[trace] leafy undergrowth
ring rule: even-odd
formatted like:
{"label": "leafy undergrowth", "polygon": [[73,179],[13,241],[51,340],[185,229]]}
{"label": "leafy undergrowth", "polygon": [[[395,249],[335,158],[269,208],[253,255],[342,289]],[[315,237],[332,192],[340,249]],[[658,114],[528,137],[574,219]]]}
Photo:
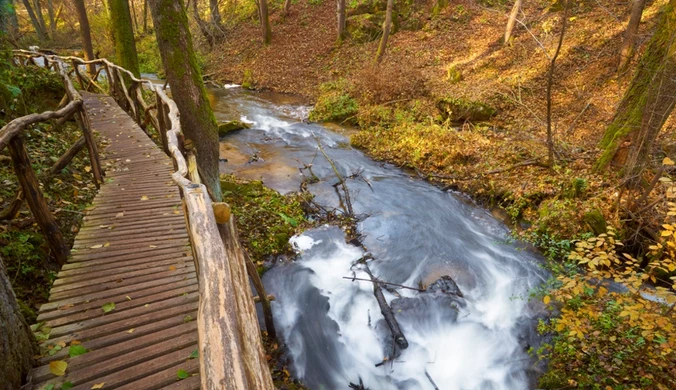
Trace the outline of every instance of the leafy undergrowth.
{"label": "leafy undergrowth", "polygon": [[[542,321],[538,329],[541,333],[554,335],[552,340],[537,353],[549,360],[549,371],[540,379],[540,387],[548,389],[575,387],[589,389],[676,389],[676,297],[670,287],[676,287],[676,277],[664,278],[676,270],[676,242],[674,236],[675,224],[665,223],[662,233],[663,242],[651,248],[648,265],[642,268],[639,261],[623,250],[624,246],[616,237],[615,230],[608,227],[608,232],[576,243],[568,259],[586,268],[584,273],[557,276],[554,288],[544,298],[544,303],[560,310],[560,315],[548,322]],[[646,281],[652,282],[656,288],[646,287]],[[676,212],[676,204],[671,208]]]}
{"label": "leafy undergrowth", "polygon": [[[71,245],[80,225],[83,209],[93,200],[96,190],[91,178],[89,161],[85,149],[60,173],[48,180],[47,172],[54,163],[82,134],[74,122],[68,122],[58,129],[49,123],[36,124],[23,131],[22,137],[51,212],[56,218],[68,244]],[[56,267],[41,232],[25,203],[13,220],[0,221],[0,255],[5,263],[12,284],[23,312],[29,323],[34,322],[36,308],[48,298],[48,292],[54,279]],[[0,80],[4,90],[1,106],[6,115],[0,119],[0,126],[17,117],[33,112],[39,112],[56,107],[64,92],[62,82],[55,74],[39,68],[24,69],[11,67],[5,63],[0,69]],[[0,211],[4,211],[14,198],[19,185],[6,147],[0,154]]]}
{"label": "leafy undergrowth", "polygon": [[285,196],[265,186],[259,181],[248,181],[239,179],[232,175],[222,175],[221,180],[221,187],[225,201],[230,205],[235,216],[240,237],[240,241],[261,271],[263,263],[278,255],[294,253],[288,241],[294,235],[312,225],[306,218],[303,204],[307,202],[307,195],[293,194]]}

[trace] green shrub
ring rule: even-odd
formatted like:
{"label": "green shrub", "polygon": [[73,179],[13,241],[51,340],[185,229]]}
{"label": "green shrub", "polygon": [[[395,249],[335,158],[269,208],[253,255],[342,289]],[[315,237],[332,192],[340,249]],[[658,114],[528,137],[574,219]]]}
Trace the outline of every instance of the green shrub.
{"label": "green shrub", "polygon": [[356,117],[359,107],[357,101],[348,94],[349,84],[343,79],[333,82],[324,83],[320,87],[320,95],[314,107],[310,113],[309,118],[312,121],[333,121],[337,122],[351,119],[352,123],[356,122]]}

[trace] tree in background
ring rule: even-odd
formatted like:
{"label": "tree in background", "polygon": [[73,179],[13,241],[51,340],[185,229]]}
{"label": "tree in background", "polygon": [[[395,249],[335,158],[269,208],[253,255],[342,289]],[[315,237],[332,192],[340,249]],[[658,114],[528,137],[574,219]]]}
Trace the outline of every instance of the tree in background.
{"label": "tree in background", "polygon": [[283,16],[288,16],[290,12],[291,4],[291,0],[285,0],[284,6],[283,9]]}
{"label": "tree in background", "polygon": [[217,0],[209,0],[209,2],[211,22],[215,27],[220,28],[221,24],[221,17],[219,9],[219,1]]}
{"label": "tree in background", "polygon": [[[84,55],[86,60],[90,61],[94,59],[90,28],[84,0],[73,0],[74,6],[75,6],[79,22],[80,30],[83,46]],[[94,64],[90,64],[88,67],[89,73],[93,75],[96,71],[96,68]]]}
{"label": "tree in background", "polygon": [[345,37],[346,31],[346,0],[337,0],[337,9],[338,31],[338,42],[342,42]]}
{"label": "tree in background", "polygon": [[523,0],[516,0],[512,9],[509,16],[508,21],[505,32],[504,41],[504,45],[509,44],[510,39],[512,35],[517,19],[517,17],[520,11],[522,6]]}
{"label": "tree in background", "polygon": [[48,15],[50,23],[50,30],[52,38],[56,37],[55,36],[56,30],[56,21],[53,3],[52,0],[47,0],[46,3],[47,5]]}
{"label": "tree in background", "polygon": [[110,14],[110,22],[117,60],[117,64],[132,72],[136,77],[140,76],[139,66],[130,12],[128,0],[108,0],[108,6]]}
{"label": "tree in background", "polygon": [[260,23],[263,42],[266,45],[270,43],[271,41],[272,34],[269,19],[269,13],[268,9],[267,0],[256,0],[257,2]]}
{"label": "tree in background", "polygon": [[2,259],[0,257],[0,357],[0,390],[11,390],[20,388],[25,377],[33,365],[33,358],[38,352],[32,333],[21,313]]}
{"label": "tree in background", "polygon": [[639,27],[646,1],[647,0],[632,0],[632,7],[629,21],[626,29],[625,34],[620,51],[620,58],[618,68],[618,72],[623,72],[627,67],[633,56],[636,44]]}
{"label": "tree in background", "polygon": [[386,13],[386,17],[383,26],[383,33],[376,55],[376,63],[380,63],[385,52],[392,24],[392,13],[394,6],[394,0],[388,0],[387,3]]}
{"label": "tree in background", "polygon": [[42,14],[40,13],[38,19],[38,14],[34,12],[33,8],[28,0],[21,0],[27,12],[37,34],[39,41],[47,41],[47,33],[45,29],[44,30],[44,25],[40,23],[40,19],[42,19]]}
{"label": "tree in background", "polygon": [[624,169],[625,183],[631,186],[639,184],[643,172],[649,160],[654,142],[673,109],[676,101],[676,0],[670,0],[663,10],[656,29],[641,58],[631,84],[625,93],[612,122],[607,128],[600,145],[605,150],[597,163],[597,168],[604,168],[615,158],[622,143],[630,142],[628,154]]}
{"label": "tree in background", "polygon": [[218,160],[219,156],[219,144],[217,124],[210,105],[202,79],[201,72],[195,54],[192,40],[189,30],[188,20],[183,3],[171,0],[149,0],[158,45],[165,71],[167,81],[175,93],[171,95],[181,113],[180,118],[181,128],[187,140],[191,140],[196,150],[197,161],[200,177],[214,200],[220,201],[222,197],[220,189]]}

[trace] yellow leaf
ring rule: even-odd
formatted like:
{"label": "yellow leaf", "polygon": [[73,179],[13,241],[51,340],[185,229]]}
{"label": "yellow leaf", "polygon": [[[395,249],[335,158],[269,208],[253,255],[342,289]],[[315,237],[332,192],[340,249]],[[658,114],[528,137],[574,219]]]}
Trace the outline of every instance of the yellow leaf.
{"label": "yellow leaf", "polygon": [[551,299],[549,295],[548,295],[543,298],[543,301],[546,306],[547,305],[550,303]]}
{"label": "yellow leaf", "polygon": [[134,332],[135,328],[132,328],[128,330],[128,331],[126,332],[130,334]]}
{"label": "yellow leaf", "polygon": [[616,341],[617,337],[616,336],[612,336],[608,339],[612,342]]}
{"label": "yellow leaf", "polygon": [[110,243],[106,243],[102,246],[107,247],[111,246],[110,245]]}
{"label": "yellow leaf", "polygon": [[104,387],[105,383],[106,382],[101,382],[103,383],[98,383],[93,385],[91,388],[92,390],[97,389],[102,389]]}
{"label": "yellow leaf", "polygon": [[85,166],[84,169],[87,173],[91,172],[91,167],[89,166]]}
{"label": "yellow leaf", "polygon": [[62,376],[64,375],[68,365],[65,361],[56,360],[49,363],[49,369],[51,373],[57,376]]}
{"label": "yellow leaf", "polygon": [[103,245],[101,244],[96,244],[98,245],[94,245],[89,248],[93,249],[98,249],[103,247]]}
{"label": "yellow leaf", "polygon": [[170,271],[174,271],[176,270],[176,266],[172,265],[170,267],[169,265],[169,269]]}
{"label": "yellow leaf", "polygon": [[674,161],[669,158],[670,157],[665,157],[663,160],[662,164],[665,165],[674,165]]}
{"label": "yellow leaf", "polygon": [[142,201],[146,201],[149,200],[148,196],[144,196],[146,195],[142,196],[140,200]]}

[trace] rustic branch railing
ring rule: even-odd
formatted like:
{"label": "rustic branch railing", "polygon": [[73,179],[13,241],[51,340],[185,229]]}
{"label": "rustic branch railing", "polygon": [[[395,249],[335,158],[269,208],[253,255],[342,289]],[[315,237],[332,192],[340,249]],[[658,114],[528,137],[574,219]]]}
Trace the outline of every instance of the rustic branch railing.
{"label": "rustic branch railing", "polygon": [[[80,95],[74,87],[69,75],[73,73],[82,89],[96,88],[103,92],[99,78],[105,76],[110,94],[127,113],[147,132],[147,125],[151,124],[158,134],[164,150],[173,159],[175,171],[172,176],[181,191],[188,229],[197,270],[200,295],[198,317],[200,372],[202,389],[274,389],[262,346],[256,312],[247,274],[246,260],[236,235],[235,223],[229,212],[222,212],[226,205],[212,202],[205,186],[188,178],[189,172],[180,124],[178,108],[162,89],[149,81],[136,78],[131,72],[104,59],[88,61],[79,58],[48,55],[36,52],[17,50],[14,55],[20,65],[37,64],[36,59],[44,58],[44,65],[60,73],[66,85],[70,102],[62,110],[20,118],[11,122],[0,131],[0,151],[9,141],[18,139],[17,134],[30,123],[53,118],[61,118],[75,111],[76,119],[83,130],[90,155],[98,162],[98,156]],[[143,96],[144,89],[155,94],[155,104],[148,104]],[[96,71],[92,76],[82,72],[80,66],[94,64]],[[259,292],[259,299],[268,300],[267,294]],[[100,174],[100,165],[91,170]],[[67,73],[65,64],[70,64],[71,70]]]}

